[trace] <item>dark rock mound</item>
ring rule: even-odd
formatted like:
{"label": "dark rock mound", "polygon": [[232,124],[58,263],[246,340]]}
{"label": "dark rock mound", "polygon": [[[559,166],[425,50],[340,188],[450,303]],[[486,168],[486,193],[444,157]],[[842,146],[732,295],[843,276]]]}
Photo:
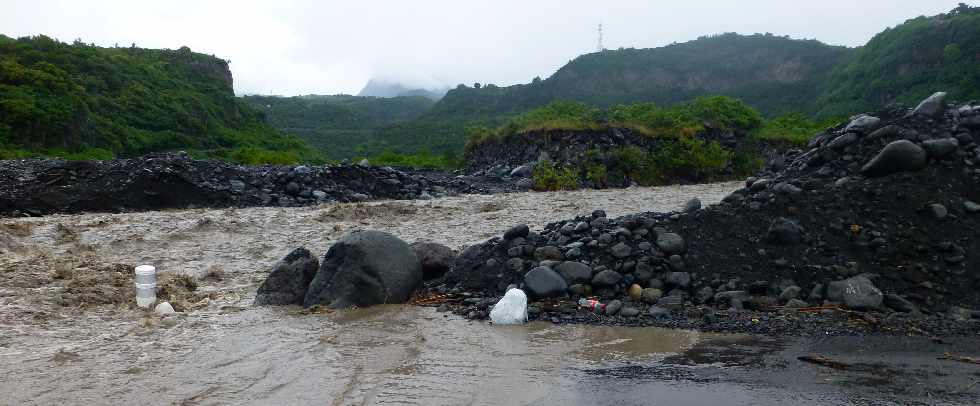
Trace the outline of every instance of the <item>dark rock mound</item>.
{"label": "dark rock mound", "polygon": [[407,243],[390,234],[376,231],[363,231],[350,234],[337,241],[328,251],[305,296],[304,305],[308,307],[315,305],[323,305],[333,308],[341,308],[390,303],[405,303],[413,292],[422,282],[421,264]]}
{"label": "dark rock mound", "polygon": [[513,185],[503,186],[497,184],[476,186],[476,178],[459,179],[453,175],[427,171],[399,170],[387,167],[364,167],[356,165],[300,166],[243,166],[221,161],[196,160],[183,153],[149,155],[137,158],[100,161],[69,161],[54,159],[28,159],[0,161],[0,215],[37,215],[96,211],[109,212],[197,207],[309,206],[327,202],[350,202],[379,199],[416,199],[442,196],[452,193],[487,193],[492,190],[513,190]]}
{"label": "dark rock mound", "polygon": [[319,263],[317,259],[311,252],[304,248],[297,248],[275,264],[273,270],[258,289],[254,303],[256,305],[302,305],[308,288],[319,267]]}

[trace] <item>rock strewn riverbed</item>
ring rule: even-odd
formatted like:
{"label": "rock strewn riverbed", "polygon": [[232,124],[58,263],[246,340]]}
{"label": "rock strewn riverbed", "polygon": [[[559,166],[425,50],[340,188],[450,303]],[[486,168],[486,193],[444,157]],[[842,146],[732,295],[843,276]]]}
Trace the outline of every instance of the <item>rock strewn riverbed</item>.
{"label": "rock strewn riverbed", "polygon": [[495,177],[458,176],[451,173],[344,164],[320,166],[244,166],[218,161],[195,160],[182,153],[150,155],[138,158],[101,161],[68,161],[53,159],[29,159],[0,161],[0,215],[15,216],[87,212],[113,212],[202,207],[286,207],[309,206],[329,202],[351,202],[386,199],[428,199],[461,193],[494,193],[520,190],[514,183]]}

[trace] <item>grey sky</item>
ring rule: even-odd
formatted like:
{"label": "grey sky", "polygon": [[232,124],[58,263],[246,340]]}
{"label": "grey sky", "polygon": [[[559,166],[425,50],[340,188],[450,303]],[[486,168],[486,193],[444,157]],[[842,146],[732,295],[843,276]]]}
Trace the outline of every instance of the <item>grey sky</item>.
{"label": "grey sky", "polygon": [[947,12],[961,2],[977,6],[978,1],[962,0],[658,0],[640,1],[564,0],[428,1],[424,0],[384,1],[247,1],[146,1],[0,0],[0,32],[9,36],[44,34],[69,42],[76,38],[104,46],[136,44],[141,47],[177,48],[183,45],[230,60],[237,92],[286,95],[356,93],[371,76],[402,81],[421,87],[477,82],[504,85],[527,82],[535,76],[547,77],[577,55],[595,51],[598,23],[604,24],[606,48],[630,47],[645,48],[690,40],[702,35],[733,31],[741,33],[769,32],[799,38],[814,38],[830,44],[860,46],[878,32],[913,17]]}

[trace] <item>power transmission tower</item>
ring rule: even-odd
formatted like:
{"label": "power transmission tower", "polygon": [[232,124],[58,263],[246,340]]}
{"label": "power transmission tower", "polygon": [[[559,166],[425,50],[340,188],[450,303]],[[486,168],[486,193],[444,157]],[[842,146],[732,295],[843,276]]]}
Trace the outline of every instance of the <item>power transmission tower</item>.
{"label": "power transmission tower", "polygon": [[603,32],[602,25],[601,22],[598,26],[598,37],[597,52],[602,52],[604,48],[603,45]]}

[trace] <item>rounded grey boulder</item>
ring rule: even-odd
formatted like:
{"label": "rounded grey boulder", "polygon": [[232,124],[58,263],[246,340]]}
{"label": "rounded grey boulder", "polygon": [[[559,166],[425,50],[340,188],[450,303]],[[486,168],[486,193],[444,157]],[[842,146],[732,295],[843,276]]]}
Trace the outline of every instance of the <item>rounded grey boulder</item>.
{"label": "rounded grey boulder", "polygon": [[524,278],[524,287],[532,296],[539,299],[559,296],[565,294],[568,289],[568,285],[562,277],[552,269],[547,267],[539,266],[529,271]]}
{"label": "rounded grey boulder", "polygon": [[455,253],[451,248],[437,243],[426,241],[419,241],[410,245],[412,250],[421,263],[423,275],[423,279],[428,280],[440,277],[450,270],[455,258]]}
{"label": "rounded grey boulder", "polygon": [[570,285],[577,284],[586,284],[590,282],[592,278],[592,269],[587,265],[579,262],[567,261],[557,266],[556,270],[561,277]]}
{"label": "rounded grey boulder", "polygon": [[879,308],[882,304],[884,297],[881,291],[867,278],[863,276],[857,276],[841,281],[830,282],[827,288],[827,299],[836,302],[843,302],[848,308],[856,310],[866,310]]}
{"label": "rounded grey boulder", "polygon": [[907,140],[899,140],[890,143],[883,148],[872,160],[861,169],[863,175],[869,177],[877,177],[884,176],[899,172],[908,171],[917,171],[925,168],[928,161],[927,152],[917,145]]}
{"label": "rounded grey boulder", "polygon": [[942,139],[927,140],[922,143],[922,147],[931,158],[941,158],[946,156],[955,151],[959,144],[958,140],[954,138],[946,138]]}
{"label": "rounded grey boulder", "polygon": [[881,119],[877,117],[866,115],[860,115],[851,121],[845,128],[845,132],[858,132],[867,133],[876,130],[879,126],[881,122]]}
{"label": "rounded grey boulder", "polygon": [[522,238],[527,237],[530,231],[528,225],[524,224],[520,224],[512,227],[505,232],[503,236],[504,240],[513,240],[517,238]]}
{"label": "rounded grey boulder", "polygon": [[766,240],[770,243],[780,245],[791,245],[796,244],[802,241],[803,228],[794,221],[783,217],[776,217],[771,223],[766,236]]}
{"label": "rounded grey boulder", "polygon": [[656,244],[658,248],[668,255],[679,254],[683,254],[686,250],[686,245],[683,237],[675,233],[663,232],[661,233],[657,233]]}
{"label": "rounded grey boulder", "polygon": [[686,202],[683,208],[683,212],[688,213],[696,212],[702,208],[702,203],[700,199],[696,198],[693,198]]}
{"label": "rounded grey boulder", "polygon": [[921,102],[913,111],[914,114],[926,115],[927,116],[937,116],[945,111],[945,102],[947,94],[946,92],[937,92],[932,95]]}
{"label": "rounded grey boulder", "polygon": [[612,270],[604,270],[595,275],[592,280],[592,285],[600,287],[613,287],[617,285],[623,278],[621,274]]}
{"label": "rounded grey boulder", "polygon": [[309,251],[302,247],[294,250],[275,264],[272,271],[264,282],[259,287],[254,301],[254,305],[302,305],[308,288],[316,273],[319,266],[318,259]]}
{"label": "rounded grey boulder", "polygon": [[390,234],[376,231],[362,231],[349,234],[339,240],[329,249],[307,291],[303,302],[305,306],[324,305],[330,308],[345,308],[353,306],[365,306],[388,303],[404,303],[421,283],[423,275],[420,262],[407,243]]}

